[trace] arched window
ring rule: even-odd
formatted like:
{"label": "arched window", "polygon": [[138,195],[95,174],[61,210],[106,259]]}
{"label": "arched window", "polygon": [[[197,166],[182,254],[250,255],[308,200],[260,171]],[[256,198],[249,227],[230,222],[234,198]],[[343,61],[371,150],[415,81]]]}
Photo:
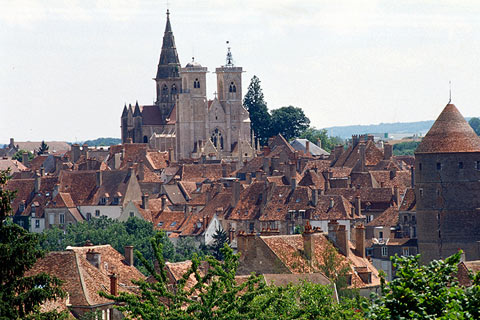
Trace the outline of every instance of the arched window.
{"label": "arched window", "polygon": [[143,142],[146,143],[148,143],[148,137],[146,136],[143,137]]}
{"label": "arched window", "polygon": [[194,82],[194,88],[200,88],[200,83],[197,77]]}
{"label": "arched window", "polygon": [[229,92],[234,93],[236,92],[236,87],[234,83],[235,82],[232,82],[230,83]]}
{"label": "arched window", "polygon": [[212,132],[211,139],[212,142],[216,148],[222,150],[224,147],[224,142],[222,134],[218,129],[216,129]]}
{"label": "arched window", "polygon": [[161,95],[161,101],[164,102],[168,101],[168,88],[166,84],[164,84],[162,88]]}
{"label": "arched window", "polygon": [[171,88],[171,93],[172,95],[177,94],[177,89],[175,84],[173,84]]}

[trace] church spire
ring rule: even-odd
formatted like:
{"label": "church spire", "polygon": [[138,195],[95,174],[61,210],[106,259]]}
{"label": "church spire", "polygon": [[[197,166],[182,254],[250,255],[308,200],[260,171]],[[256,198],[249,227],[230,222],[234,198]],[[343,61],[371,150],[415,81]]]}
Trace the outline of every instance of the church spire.
{"label": "church spire", "polygon": [[173,78],[178,78],[179,74],[180,64],[175,44],[174,36],[172,31],[169,14],[171,14],[167,8],[167,18],[162,47],[159,62],[157,71],[156,80],[162,79]]}

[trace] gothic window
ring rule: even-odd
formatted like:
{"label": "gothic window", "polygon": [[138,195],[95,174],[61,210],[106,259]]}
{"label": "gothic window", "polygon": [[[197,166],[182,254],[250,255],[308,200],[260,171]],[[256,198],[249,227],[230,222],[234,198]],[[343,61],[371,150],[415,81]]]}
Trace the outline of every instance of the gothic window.
{"label": "gothic window", "polygon": [[230,84],[229,91],[231,93],[236,93],[236,87],[234,83],[235,82],[231,82]]}
{"label": "gothic window", "polygon": [[211,140],[215,147],[218,149],[218,148],[223,149],[224,147],[224,140],[221,132],[217,129],[215,129],[212,134],[211,136]]}
{"label": "gothic window", "polygon": [[197,77],[194,82],[194,88],[200,88],[200,83]]}
{"label": "gothic window", "polygon": [[166,84],[164,84],[162,88],[161,95],[161,101],[163,102],[167,102],[168,100],[168,88]]}
{"label": "gothic window", "polygon": [[143,143],[148,143],[148,138],[149,137],[145,136],[143,138]]}
{"label": "gothic window", "polygon": [[177,94],[177,89],[175,84],[173,84],[171,88],[171,93],[172,95]]}

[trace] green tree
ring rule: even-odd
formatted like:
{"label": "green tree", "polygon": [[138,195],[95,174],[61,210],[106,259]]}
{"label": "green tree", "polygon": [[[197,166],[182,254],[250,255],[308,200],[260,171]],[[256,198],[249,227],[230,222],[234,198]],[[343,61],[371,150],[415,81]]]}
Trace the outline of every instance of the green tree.
{"label": "green tree", "polygon": [[271,125],[271,135],[282,134],[287,141],[289,141],[299,136],[309,127],[310,121],[305,115],[302,109],[297,107],[289,106],[276,109],[272,110]]}
{"label": "green tree", "polygon": [[29,276],[24,275],[44,253],[38,249],[38,235],[30,233],[24,229],[10,222],[6,218],[11,212],[10,204],[14,197],[15,193],[4,189],[9,177],[9,171],[0,171],[0,284],[0,319],[61,319],[67,316],[63,313],[52,312],[40,313],[40,305],[47,301],[65,297],[65,293],[61,289],[61,281],[45,273]]}
{"label": "green tree", "polygon": [[345,142],[339,137],[332,137],[328,136],[326,129],[317,129],[314,127],[309,127],[298,137],[301,138],[307,139],[313,143],[318,144],[318,140],[322,141],[321,142],[321,147],[325,150],[329,152],[333,151],[333,150],[336,145],[342,144]]}
{"label": "green tree", "polygon": [[255,134],[258,139],[260,139],[260,144],[265,146],[270,136],[270,129],[271,117],[268,110],[260,84],[260,80],[257,76],[253,76],[244,99],[243,104],[247,111],[249,111],[251,123],[251,127]]}
{"label": "green tree", "polygon": [[37,155],[40,155],[48,153],[49,147],[45,142],[45,141],[42,140],[41,145],[38,150],[37,153]]}
{"label": "green tree", "polygon": [[471,126],[477,135],[480,135],[480,119],[475,117],[474,117],[469,120],[470,127]]}
{"label": "green tree", "polygon": [[28,154],[28,157],[29,161],[33,160],[34,156],[34,154],[32,152],[28,151],[26,151],[22,149],[22,150],[17,151],[13,156],[12,159],[15,160],[22,162],[23,162],[23,154],[26,153]]}
{"label": "green tree", "polygon": [[229,241],[228,236],[226,231],[220,228],[217,228],[215,233],[212,236],[214,240],[212,246],[211,244],[210,248],[214,257],[218,260],[223,260],[223,251],[222,249],[224,248],[225,244],[229,244]]}
{"label": "green tree", "polygon": [[398,143],[393,145],[393,151],[394,155],[414,155],[414,153],[420,142],[416,141],[406,141],[404,142]]}
{"label": "green tree", "polygon": [[466,289],[460,286],[456,277],[458,265],[460,260],[461,252],[443,260],[435,260],[426,265],[419,264],[419,256],[392,257],[393,266],[396,270],[396,278],[388,284],[382,276],[382,294],[373,297],[372,303],[368,305],[367,318],[372,319],[479,319],[479,309],[480,305],[479,276],[475,275],[473,287]]}

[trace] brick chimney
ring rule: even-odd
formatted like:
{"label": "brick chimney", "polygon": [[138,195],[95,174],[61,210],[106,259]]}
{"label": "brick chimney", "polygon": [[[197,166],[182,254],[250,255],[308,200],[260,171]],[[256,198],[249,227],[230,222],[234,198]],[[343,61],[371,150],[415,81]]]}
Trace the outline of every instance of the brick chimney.
{"label": "brick chimney", "polygon": [[360,216],[361,214],[361,200],[360,196],[357,195],[355,198],[355,212],[357,216]]}
{"label": "brick chimney", "polygon": [[101,261],[101,253],[97,252],[93,249],[89,249],[86,253],[86,259],[94,266],[99,269],[100,269]]}
{"label": "brick chimney", "polygon": [[394,200],[398,209],[400,206],[400,192],[398,186],[394,186],[393,190],[393,194]]}
{"label": "brick chimney", "polygon": [[134,247],[130,245],[128,245],[124,247],[125,251],[125,260],[127,264],[127,265],[132,266],[134,265],[134,254],[133,249]]}
{"label": "brick chimney", "polygon": [[237,235],[237,249],[240,254],[241,259],[245,259],[247,256],[251,260],[256,258],[256,243],[255,234],[251,233],[252,234],[249,234],[243,231],[239,231]]}
{"label": "brick chimney", "polygon": [[143,181],[144,179],[144,173],[145,169],[144,165],[143,160],[139,160],[137,171],[138,179],[139,181]]}
{"label": "brick chimney", "polygon": [[357,255],[363,258],[367,257],[366,256],[365,251],[365,228],[363,224],[359,224],[359,225],[355,227],[355,231],[356,251]]}
{"label": "brick chimney", "polygon": [[391,160],[391,159],[393,155],[393,145],[392,145],[387,142],[384,145],[384,160]]}
{"label": "brick chimney", "polygon": [[117,296],[118,294],[118,277],[114,272],[113,274],[109,275],[110,281],[110,294],[114,296]]}
{"label": "brick chimney", "polygon": [[270,172],[270,158],[268,158],[264,157],[262,161],[263,161],[263,166],[262,164],[263,171],[267,173]]}
{"label": "brick chimney", "polygon": [[316,207],[318,204],[318,191],[317,189],[313,189],[312,192],[312,205]]}
{"label": "brick chimney", "polygon": [[22,163],[24,166],[28,166],[29,164],[29,157],[27,152],[23,152],[25,153],[22,153]]}
{"label": "brick chimney", "polygon": [[315,255],[315,244],[313,235],[314,233],[310,224],[309,220],[308,219],[305,225],[304,230],[302,234],[303,244],[305,256],[306,257],[308,261],[312,261]]}
{"label": "brick chimney", "polygon": [[142,197],[142,209],[147,210],[149,209],[148,203],[149,199],[149,195],[147,194],[143,194]]}
{"label": "brick chimney", "polygon": [[347,231],[345,225],[339,225],[337,231],[337,237],[336,235],[337,241],[337,247],[341,253],[348,257],[350,252],[348,245],[348,238]]}
{"label": "brick chimney", "polygon": [[310,155],[310,142],[307,138],[306,143],[306,155]]}
{"label": "brick chimney", "polygon": [[344,149],[343,145],[336,145],[334,149],[334,159],[335,161],[339,159],[342,154],[344,150]]}

